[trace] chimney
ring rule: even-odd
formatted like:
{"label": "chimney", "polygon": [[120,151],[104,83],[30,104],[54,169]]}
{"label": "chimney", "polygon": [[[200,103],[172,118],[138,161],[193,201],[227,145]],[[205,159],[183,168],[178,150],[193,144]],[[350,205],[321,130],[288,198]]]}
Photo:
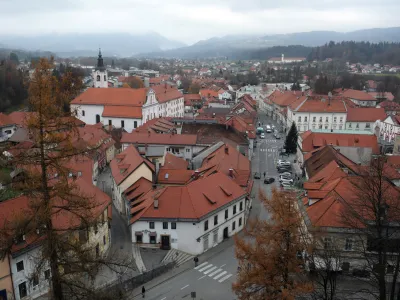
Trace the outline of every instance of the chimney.
{"label": "chimney", "polygon": [[234,177],[233,174],[233,170],[231,167],[229,170],[229,175],[232,179]]}
{"label": "chimney", "polygon": [[196,169],[194,173],[194,179],[198,179],[200,174],[199,170]]}
{"label": "chimney", "polygon": [[158,209],[158,204],[159,206],[158,199],[154,199],[153,203],[154,205],[154,209]]}
{"label": "chimney", "polygon": [[229,154],[229,149],[227,145],[225,145],[225,153],[228,154]]}

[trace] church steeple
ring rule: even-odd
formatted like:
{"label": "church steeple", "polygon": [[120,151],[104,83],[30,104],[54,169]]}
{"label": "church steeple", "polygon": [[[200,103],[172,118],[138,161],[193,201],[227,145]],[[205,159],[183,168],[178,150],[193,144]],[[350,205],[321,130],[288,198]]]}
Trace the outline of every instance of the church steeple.
{"label": "church steeple", "polygon": [[101,50],[99,47],[99,52],[97,61],[97,65],[95,69],[95,70],[104,71],[105,69],[103,60]]}

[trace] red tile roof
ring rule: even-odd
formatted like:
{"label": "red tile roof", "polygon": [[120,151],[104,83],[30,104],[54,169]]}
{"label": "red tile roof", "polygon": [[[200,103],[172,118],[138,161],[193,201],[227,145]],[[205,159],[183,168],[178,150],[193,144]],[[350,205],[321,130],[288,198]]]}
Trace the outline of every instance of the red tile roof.
{"label": "red tile roof", "polygon": [[169,169],[180,169],[187,170],[189,163],[189,162],[182,158],[180,158],[168,152],[167,152],[164,159],[164,163],[162,168]]}
{"label": "red tile roof", "polygon": [[302,92],[296,91],[297,92],[289,91],[281,92],[280,90],[276,90],[267,98],[271,101],[277,105],[283,107],[289,106],[290,105],[297,100],[298,100],[297,97],[301,97],[302,96]]}
{"label": "red tile roof", "polygon": [[184,94],[184,97],[185,101],[195,102],[199,102],[201,101],[201,97],[200,94]]}
{"label": "red tile roof", "polygon": [[102,115],[104,117],[126,118],[132,118],[141,119],[142,117],[142,109],[141,107],[133,106],[110,106],[108,105],[104,107],[104,109]]}
{"label": "red tile roof", "polygon": [[343,91],[338,92],[345,97],[349,97],[347,98],[363,101],[376,101],[376,99],[371,95],[366,92],[357,90],[349,89],[347,89]]}
{"label": "red tile roof", "polygon": [[379,154],[379,147],[377,142],[377,138],[375,135],[361,134],[334,133],[327,133],[307,131],[301,134],[302,140],[302,152],[309,152],[314,150],[319,147],[332,144],[333,146],[348,147],[352,147],[371,148],[373,154]]}
{"label": "red tile roof", "polygon": [[81,105],[86,104],[91,105],[95,105],[132,106],[141,106],[146,102],[147,88],[134,89],[112,88],[89,88],[81,94],[71,101],[71,104]]}
{"label": "red tile roof", "polygon": [[162,85],[153,86],[149,89],[153,89],[156,94],[156,99],[157,99],[159,103],[164,103],[173,100],[181,98],[183,98],[183,94],[176,88],[170,86],[166,84],[162,84]]}
{"label": "red tile roof", "polygon": [[155,168],[154,165],[140,155],[136,148],[132,145],[131,145],[113,159],[110,164],[111,172],[114,179],[117,185],[121,184],[125,179],[141,165],[143,164],[147,165],[148,168],[154,172]]}
{"label": "red tile roof", "polygon": [[142,176],[139,180],[134,183],[134,184],[124,191],[125,196],[128,201],[132,201],[137,198],[140,197],[152,189],[153,185],[153,183]]}
{"label": "red tile roof", "polygon": [[32,113],[28,112],[23,112],[15,111],[17,112],[13,112],[8,115],[12,122],[20,126],[26,125],[26,121],[27,117]]}
{"label": "red tile roof", "polygon": [[348,109],[347,118],[347,122],[374,122],[378,120],[382,121],[386,118],[386,114],[384,108],[350,108]]}
{"label": "red tile roof", "polygon": [[290,109],[297,112],[321,112],[326,113],[337,112],[341,112],[346,113],[347,109],[346,105],[342,98],[338,97],[333,98],[329,101],[327,96],[323,97],[319,96],[303,96],[290,105]]}
{"label": "red tile roof", "polygon": [[0,113],[0,126],[6,126],[16,124],[9,116],[3,113]]}
{"label": "red tile roof", "polygon": [[[239,185],[243,187],[247,186],[249,182],[251,175],[251,164],[249,159],[238,151],[235,148],[228,144],[223,144],[217,149],[211,153],[203,160],[201,168],[198,170],[206,176],[212,174],[217,171],[221,172],[228,176],[233,175],[233,180]],[[231,175],[229,169],[234,169]]]}
{"label": "red tile roof", "polygon": [[143,132],[147,133],[148,131],[155,132],[160,132],[164,133],[169,132],[176,128],[176,127],[173,123],[168,120],[171,118],[156,118],[146,122],[137,128],[136,127],[135,132]]}
{"label": "red tile roof", "polygon": [[194,173],[194,171],[193,170],[181,169],[173,169],[161,168],[158,175],[157,182],[160,184],[170,184],[183,185],[187,183],[191,180]]}
{"label": "red tile roof", "polygon": [[[185,186],[170,186],[160,189],[151,191],[136,201],[139,205],[131,208],[131,224],[140,218],[154,218],[192,219],[199,219],[211,212],[231,202],[247,195],[245,191],[224,174],[218,172],[210,176],[193,181]],[[158,200],[158,208],[154,208],[154,200]]]}
{"label": "red tile roof", "polygon": [[384,108],[384,109],[389,111],[393,110],[396,111],[400,110],[400,104],[399,104],[396,102],[390,100],[386,100],[379,103],[378,106]]}
{"label": "red tile roof", "polygon": [[[383,95],[383,99],[384,98],[388,99],[385,101],[393,101],[394,99],[394,97],[392,93],[390,92],[385,92]],[[369,94],[375,98],[377,98],[382,97],[382,94],[383,93],[375,92],[368,92],[368,94]]]}
{"label": "red tile roof", "polygon": [[196,135],[186,134],[160,134],[148,132],[147,133],[141,132],[137,132],[133,131],[132,133],[122,133],[121,143],[134,144],[145,144],[152,145],[150,144],[167,145],[196,145],[197,137]]}

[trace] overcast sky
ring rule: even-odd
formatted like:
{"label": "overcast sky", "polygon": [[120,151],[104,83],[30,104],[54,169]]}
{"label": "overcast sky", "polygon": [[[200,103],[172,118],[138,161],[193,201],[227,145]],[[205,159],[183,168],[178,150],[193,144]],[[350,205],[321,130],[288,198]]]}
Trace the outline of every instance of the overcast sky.
{"label": "overcast sky", "polygon": [[349,31],[367,28],[400,26],[400,20],[398,14],[400,10],[400,0],[308,0],[304,1],[286,0],[200,0],[74,0],[0,0],[0,34],[15,34],[32,35],[56,32],[62,33],[79,32],[85,33],[96,32],[122,32],[135,33],[153,31],[157,32],[171,39],[178,40],[190,44],[203,39],[231,34],[263,34],[286,33],[317,30]]}

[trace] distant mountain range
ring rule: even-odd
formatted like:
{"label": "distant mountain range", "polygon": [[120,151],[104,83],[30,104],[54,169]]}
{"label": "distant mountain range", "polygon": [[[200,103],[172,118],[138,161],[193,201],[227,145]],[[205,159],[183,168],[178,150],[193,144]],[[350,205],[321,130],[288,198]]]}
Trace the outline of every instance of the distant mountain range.
{"label": "distant mountain range", "polygon": [[275,46],[281,46],[298,45],[311,47],[324,45],[330,41],[338,42],[345,41],[366,41],[375,43],[382,42],[400,42],[400,27],[393,27],[391,28],[380,28],[360,30],[344,33],[332,31],[316,31],[295,33],[258,36],[250,35],[242,35],[238,36],[232,35],[219,38],[215,37],[207,40],[200,41],[190,46],[180,48],[171,50],[140,54],[141,57],[164,57],[169,58],[173,57],[182,58],[200,58],[215,57],[244,58],[244,54],[259,50]]}
{"label": "distant mountain range", "polygon": [[50,34],[34,36],[12,36],[8,35],[0,36],[0,40],[3,47],[8,48],[21,49],[29,51],[35,51],[39,50],[52,52],[61,57],[86,56],[93,56],[97,55],[99,46],[105,56],[122,56],[126,57],[135,55],[139,53],[150,52],[157,52],[186,46],[185,44],[176,41],[170,40],[155,32],[151,32],[146,34],[136,35],[126,33],[82,34],[75,33],[61,34]]}

